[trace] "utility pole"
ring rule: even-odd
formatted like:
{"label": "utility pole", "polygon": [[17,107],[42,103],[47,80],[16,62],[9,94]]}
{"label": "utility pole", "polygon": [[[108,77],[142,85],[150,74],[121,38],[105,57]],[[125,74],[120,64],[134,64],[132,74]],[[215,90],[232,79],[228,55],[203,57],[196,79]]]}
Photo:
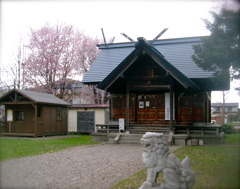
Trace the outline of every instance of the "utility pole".
{"label": "utility pole", "polygon": [[229,92],[230,91],[222,91],[223,102],[222,105],[222,124],[226,123],[225,122],[225,117],[226,113],[225,108],[225,102],[227,98],[226,97]]}
{"label": "utility pole", "polygon": [[21,64],[20,66],[21,62],[21,44],[20,44],[18,49],[18,53],[17,66],[17,70],[18,68],[17,73],[18,75],[16,81],[17,79],[17,88],[20,89],[20,68]]}
{"label": "utility pole", "polygon": [[223,97],[222,110],[222,116],[223,114],[222,119],[222,124],[226,123],[225,122],[225,94],[223,90],[222,94],[223,92]]}
{"label": "utility pole", "polygon": [[[22,70],[21,68],[24,63],[25,56],[24,52],[25,54],[24,50],[24,46],[21,39],[20,38],[20,43],[18,48],[17,61],[16,76],[16,78],[14,84],[14,89],[16,84],[16,88],[20,89],[21,87],[21,70]],[[23,76],[24,72],[23,74],[22,72],[22,78]]]}

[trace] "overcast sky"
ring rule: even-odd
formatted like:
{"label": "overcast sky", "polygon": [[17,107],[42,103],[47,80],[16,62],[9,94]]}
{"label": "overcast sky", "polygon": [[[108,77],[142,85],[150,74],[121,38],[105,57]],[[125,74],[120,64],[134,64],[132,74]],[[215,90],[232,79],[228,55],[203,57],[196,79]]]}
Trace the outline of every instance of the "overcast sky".
{"label": "overcast sky", "polygon": [[[213,0],[143,0],[139,1],[135,0],[120,0],[122,1],[110,0],[105,1],[99,0],[74,0],[45,0],[41,1],[19,0],[1,0],[1,37],[0,58],[1,70],[5,64],[11,64],[14,60],[13,54],[16,50],[19,44],[20,39],[27,40],[29,28],[38,29],[47,23],[52,24],[64,23],[68,25],[73,25],[80,30],[93,37],[97,37],[102,38],[101,28],[103,28],[107,40],[115,36],[115,42],[128,42],[120,33],[124,32],[132,38],[137,40],[137,37],[144,37],[149,40],[153,39],[155,36],[165,28],[170,28],[159,39],[184,37],[205,36],[211,34],[206,30],[205,25],[202,19],[212,20],[209,11],[217,11],[215,7],[219,7],[219,1]],[[232,90],[227,101],[230,102],[240,102],[240,98],[235,91]],[[222,102],[220,93],[212,94],[212,102]]]}

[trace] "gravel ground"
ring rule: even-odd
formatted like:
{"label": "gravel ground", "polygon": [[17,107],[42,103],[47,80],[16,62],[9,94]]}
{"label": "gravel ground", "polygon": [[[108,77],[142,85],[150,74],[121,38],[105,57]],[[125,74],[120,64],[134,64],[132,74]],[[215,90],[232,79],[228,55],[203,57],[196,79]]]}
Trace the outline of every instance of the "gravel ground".
{"label": "gravel ground", "polygon": [[[21,158],[0,163],[0,185],[1,189],[106,189],[122,180],[127,178],[142,169],[144,166],[141,159],[142,149],[142,145],[125,145],[103,144],[101,145],[76,147],[53,153],[49,153],[32,157]],[[174,150],[178,147],[172,147],[171,150]]]}

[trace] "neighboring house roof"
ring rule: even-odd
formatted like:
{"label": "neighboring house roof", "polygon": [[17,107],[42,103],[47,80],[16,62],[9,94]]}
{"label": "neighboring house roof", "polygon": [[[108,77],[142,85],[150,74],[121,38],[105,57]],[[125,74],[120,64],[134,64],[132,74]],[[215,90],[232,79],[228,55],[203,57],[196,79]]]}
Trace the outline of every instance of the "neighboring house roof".
{"label": "neighboring house roof", "polygon": [[[164,59],[169,63],[185,77],[190,79],[199,78],[208,78],[213,76],[213,72],[205,71],[197,66],[193,61],[191,57],[194,53],[192,46],[201,43],[201,37],[191,37],[189,38],[165,39],[154,42],[152,50],[154,49],[158,56],[163,55],[163,59]],[[103,45],[98,45],[101,51],[97,58],[83,79],[83,83],[99,83],[103,81],[119,64],[123,62],[126,57],[127,57],[134,51],[137,44],[135,43],[119,43],[115,44],[107,44],[107,46]]]}
{"label": "neighboring house roof", "polygon": [[34,102],[35,103],[47,104],[62,105],[67,106],[70,104],[58,98],[53,95],[45,93],[35,92],[36,91],[24,90],[14,89],[4,94],[0,99],[0,103],[4,104],[4,102],[13,100],[7,97],[14,95],[15,92],[18,93],[28,99]]}
{"label": "neighboring house roof", "polygon": [[[225,105],[223,106],[228,107],[238,107],[238,103],[225,103]],[[210,106],[215,107],[222,107],[223,105],[223,103],[212,103],[212,105]]]}
{"label": "neighboring house roof", "polygon": [[73,84],[68,88],[82,88],[82,84],[78,83],[75,83]]}
{"label": "neighboring house roof", "polygon": [[186,89],[190,87],[193,88],[199,88],[196,83],[195,83],[184,75],[184,74],[177,69],[170,63],[169,63],[159,51],[151,45],[143,38],[138,38],[138,43],[136,43],[135,48],[115,69],[97,86],[101,89],[102,89],[106,90],[115,80],[119,78],[128,67],[135,62],[135,61],[139,56],[139,54],[143,54],[142,53],[150,55],[155,61],[171,75],[175,79],[186,88]]}
{"label": "neighboring house roof", "polygon": [[73,108],[108,108],[109,106],[109,104],[73,104],[67,108],[71,108],[69,109]]}

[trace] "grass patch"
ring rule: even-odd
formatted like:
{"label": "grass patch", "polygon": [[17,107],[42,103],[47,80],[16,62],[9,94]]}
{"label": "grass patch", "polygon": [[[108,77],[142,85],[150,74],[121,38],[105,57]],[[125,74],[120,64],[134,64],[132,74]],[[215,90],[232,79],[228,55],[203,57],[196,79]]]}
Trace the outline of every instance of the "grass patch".
{"label": "grass patch", "polygon": [[[191,169],[195,172],[196,178],[195,184],[192,189],[236,189],[240,188],[240,147],[238,146],[185,146],[173,152],[182,161],[187,155],[191,160]],[[134,175],[112,187],[111,189],[134,189],[139,188],[146,179],[146,169],[143,169]],[[239,136],[231,135],[227,135],[225,144],[239,144]],[[162,178],[161,176],[158,182],[162,182]]]}
{"label": "grass patch", "polygon": [[230,135],[226,135],[224,139],[225,144],[235,145],[239,145],[240,143],[240,134],[228,134]]}
{"label": "grass patch", "polygon": [[50,153],[62,150],[67,148],[72,147],[83,145],[88,145],[99,144],[97,143],[92,141],[92,136],[86,135],[78,135],[77,137],[75,136],[70,138],[56,139],[33,140],[29,139],[18,139],[20,138],[14,139],[0,138],[0,161],[4,161],[15,158],[19,158],[28,156],[32,156],[39,155],[45,153]]}
{"label": "grass patch", "polygon": [[196,182],[193,188],[194,189],[236,189],[240,187],[239,179],[240,177],[240,147],[216,146],[201,146],[197,147],[184,147],[173,153],[182,160],[187,155],[192,161],[192,168],[195,172],[196,178]]}

